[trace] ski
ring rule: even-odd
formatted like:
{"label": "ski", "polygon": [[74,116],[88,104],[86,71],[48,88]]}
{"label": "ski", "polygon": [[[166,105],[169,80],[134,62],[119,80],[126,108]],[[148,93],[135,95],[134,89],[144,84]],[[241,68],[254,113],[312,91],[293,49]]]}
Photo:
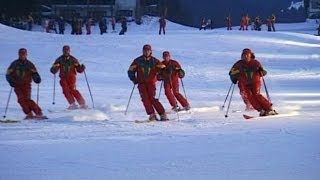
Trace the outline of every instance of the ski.
{"label": "ski", "polygon": [[0,120],[0,123],[18,123],[21,121],[17,120],[8,119],[4,120]]}
{"label": "ski", "polygon": [[133,122],[138,123],[147,123],[160,122],[166,122],[171,120],[166,120],[162,121],[158,120],[136,120]]}
{"label": "ski", "polygon": [[293,111],[291,112],[278,114],[274,115],[262,116],[252,116],[244,114],[243,115],[244,119],[259,119],[257,118],[261,119],[266,118],[281,117],[286,117],[295,116],[299,115],[299,112]]}
{"label": "ski", "polygon": [[[257,118],[258,116],[251,116],[244,114],[243,113],[243,117],[246,119],[248,119]],[[260,117],[261,116],[259,116],[259,117]]]}

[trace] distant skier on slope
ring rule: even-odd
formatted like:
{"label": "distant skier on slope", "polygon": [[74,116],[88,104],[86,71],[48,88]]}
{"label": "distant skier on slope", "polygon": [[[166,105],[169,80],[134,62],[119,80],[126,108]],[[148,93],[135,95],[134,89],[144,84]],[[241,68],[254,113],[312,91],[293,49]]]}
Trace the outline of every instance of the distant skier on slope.
{"label": "distant skier on slope", "polygon": [[165,35],[165,33],[166,21],[164,17],[161,17],[159,20],[159,35],[161,35],[162,30],[164,35]]}
{"label": "distant skier on slope", "polygon": [[236,62],[232,67],[229,73],[231,81],[235,84],[238,82],[238,86],[240,90],[240,94],[248,109],[248,102],[253,106],[253,108],[260,112],[260,116],[274,115],[278,113],[272,109],[272,104],[264,97],[260,94],[261,82],[261,77],[266,75],[266,72],[259,61],[255,59],[254,53],[249,49],[244,49],[241,55],[242,59]]}
{"label": "distant skier on slope", "polygon": [[64,46],[63,47],[63,55],[57,58],[50,69],[51,73],[56,74],[59,70],[60,72],[59,76],[60,78],[60,84],[62,88],[64,94],[69,104],[69,105],[68,109],[72,110],[73,109],[77,109],[78,107],[75,102],[76,99],[82,109],[87,109],[88,107],[84,99],[80,93],[76,88],[76,76],[77,72],[81,73],[85,71],[85,67],[84,64],[80,64],[78,60],[70,54],[70,46],[66,45]]}
{"label": "distant skier on slope", "polygon": [[167,67],[158,75],[158,80],[163,80],[164,84],[165,94],[169,102],[172,107],[172,110],[177,111],[181,110],[177,103],[177,100],[182,106],[184,111],[185,110],[189,110],[190,106],[186,98],[182,96],[179,92],[179,78],[184,78],[185,74],[184,70],[182,69],[180,64],[176,61],[171,59],[170,53],[168,51],[164,51],[163,54],[163,59],[165,59],[161,62]]}
{"label": "distant skier on slope", "polygon": [[128,77],[134,84],[138,84],[139,94],[140,92],[141,99],[145,108],[146,113],[149,115],[149,120],[158,120],[156,115],[155,110],[159,113],[160,117],[160,121],[168,120],[165,110],[163,106],[159,101],[159,100],[155,98],[156,90],[157,74],[166,66],[159,61],[159,60],[152,56],[152,50],[150,44],[143,45],[143,55],[136,58],[131,64],[128,71]]}
{"label": "distant skier on slope", "polygon": [[25,119],[47,119],[47,117],[42,114],[42,111],[38,104],[35,103],[31,98],[31,84],[32,80],[38,84],[41,82],[41,78],[35,66],[32,62],[27,59],[27,49],[21,48],[18,52],[19,58],[11,63],[11,64],[7,70],[6,79],[12,88],[14,88],[15,94],[16,92],[18,102],[22,108],[23,111],[26,115]]}

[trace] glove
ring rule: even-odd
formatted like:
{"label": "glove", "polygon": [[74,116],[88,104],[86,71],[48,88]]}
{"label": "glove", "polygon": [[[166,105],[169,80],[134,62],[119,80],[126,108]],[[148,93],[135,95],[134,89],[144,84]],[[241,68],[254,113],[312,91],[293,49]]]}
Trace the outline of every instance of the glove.
{"label": "glove", "polygon": [[258,70],[261,76],[265,76],[267,73],[266,69],[265,71],[261,66],[259,69],[260,70]]}
{"label": "glove", "polygon": [[81,64],[80,68],[84,71],[86,68],[84,64]]}
{"label": "glove", "polygon": [[157,80],[160,81],[164,80],[163,76],[160,74],[157,75]]}
{"label": "glove", "polygon": [[179,69],[181,70],[178,70],[178,74],[179,78],[182,78],[180,79],[184,78],[185,74],[185,71],[183,69]]}
{"label": "glove", "polygon": [[6,78],[7,81],[11,87],[15,87],[15,83],[13,78],[9,75],[7,73]]}
{"label": "glove", "polygon": [[32,74],[32,78],[35,83],[39,84],[41,82],[41,78],[39,74],[37,73],[39,72],[35,72]]}
{"label": "glove", "polygon": [[56,74],[58,70],[54,67],[51,67],[50,71],[52,74]]}
{"label": "glove", "polygon": [[9,82],[9,85],[14,88],[15,87],[15,83],[13,82]]}
{"label": "glove", "polygon": [[133,83],[134,84],[136,84],[134,85],[138,84],[138,80],[136,78],[131,80]]}
{"label": "glove", "polygon": [[133,83],[134,84],[138,84],[138,81],[136,77],[134,76],[132,77],[130,77],[130,79]]}
{"label": "glove", "polygon": [[237,84],[238,80],[235,76],[230,76],[230,80],[231,80],[233,84]]}

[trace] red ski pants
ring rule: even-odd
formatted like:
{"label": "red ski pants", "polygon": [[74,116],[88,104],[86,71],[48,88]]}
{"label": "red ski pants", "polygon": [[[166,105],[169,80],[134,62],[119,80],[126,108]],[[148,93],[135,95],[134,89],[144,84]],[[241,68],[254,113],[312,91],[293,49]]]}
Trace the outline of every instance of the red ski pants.
{"label": "red ski pants", "polygon": [[260,94],[260,92],[261,82],[249,85],[244,84],[239,82],[238,85],[240,90],[240,94],[242,97],[243,101],[247,104],[249,104],[245,102],[249,102],[252,106],[252,107],[258,111],[263,110],[271,110],[272,108],[272,104],[264,97]]}
{"label": "red ski pants", "polygon": [[171,86],[170,82],[165,81],[164,84],[165,94],[169,102],[172,107],[176,107],[177,105],[177,101],[184,107],[188,106],[189,104],[187,100],[179,93],[179,82],[177,81],[173,81]]}
{"label": "red ski pants", "polygon": [[149,115],[155,113],[154,108],[160,115],[165,113],[165,111],[163,105],[155,98],[156,92],[156,86],[155,84],[147,83],[141,83],[143,84],[139,84],[138,87],[141,99],[145,108],[147,114]]}
{"label": "red ski pants", "polygon": [[85,101],[80,93],[76,88],[76,77],[69,77],[68,79],[66,78],[61,78],[60,82],[61,88],[62,86],[63,93],[65,96],[69,104],[71,104],[75,103],[75,98],[79,104],[80,105],[85,105]]}
{"label": "red ski pants", "polygon": [[30,85],[26,85],[20,86],[15,87],[14,90],[17,96],[17,100],[20,105],[21,106],[24,113],[27,114],[33,111],[36,115],[40,115],[42,112],[41,108],[31,99],[31,83]]}

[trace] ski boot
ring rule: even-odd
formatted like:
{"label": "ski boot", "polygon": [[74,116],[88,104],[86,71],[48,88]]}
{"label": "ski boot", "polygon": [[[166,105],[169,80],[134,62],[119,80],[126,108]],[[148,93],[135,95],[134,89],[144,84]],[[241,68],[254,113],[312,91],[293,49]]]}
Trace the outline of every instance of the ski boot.
{"label": "ski boot", "polygon": [[24,119],[25,120],[29,120],[34,118],[35,117],[32,112],[29,112]]}
{"label": "ski boot", "polygon": [[69,110],[73,110],[78,109],[78,106],[74,103],[72,103],[72,105],[71,103],[67,109]]}
{"label": "ski boot", "polygon": [[166,114],[167,113],[164,113],[160,115],[160,121],[168,121],[169,120]]}
{"label": "ski boot", "polygon": [[174,106],[176,107],[172,107],[172,110],[176,112],[178,112],[182,110],[179,106]]}
{"label": "ski boot", "polygon": [[191,109],[192,108],[188,105],[184,107],[183,106],[183,110],[187,111]]}
{"label": "ski boot", "polygon": [[35,115],[34,118],[34,119],[39,120],[48,119],[48,117],[42,114],[42,112],[40,112],[40,113]]}
{"label": "ski boot", "polygon": [[272,110],[260,110],[260,112],[259,116],[264,116],[277,115],[278,113],[274,110],[270,109]]}
{"label": "ski boot", "polygon": [[88,109],[88,106],[86,104],[82,104],[81,106],[80,104],[80,109]]}
{"label": "ski boot", "polygon": [[158,120],[156,114],[154,113],[149,115],[149,119],[147,120],[151,121],[155,121]]}

